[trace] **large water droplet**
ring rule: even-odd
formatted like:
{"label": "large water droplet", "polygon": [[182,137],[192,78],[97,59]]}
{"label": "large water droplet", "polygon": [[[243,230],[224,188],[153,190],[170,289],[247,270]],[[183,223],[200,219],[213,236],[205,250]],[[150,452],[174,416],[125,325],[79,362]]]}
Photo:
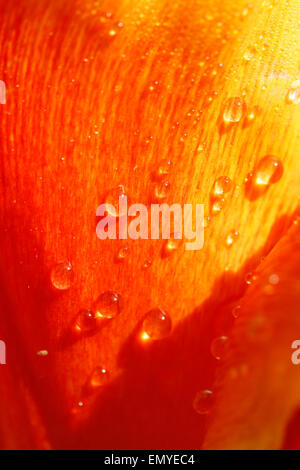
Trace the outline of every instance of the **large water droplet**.
{"label": "large water droplet", "polygon": [[101,294],[98,298],[94,304],[94,307],[97,318],[98,317],[109,319],[116,317],[121,312],[122,304],[121,297],[115,292],[110,291],[106,291]]}
{"label": "large water droplet", "polygon": [[199,414],[204,415],[208,414],[210,412],[213,401],[213,393],[211,390],[205,389],[206,390],[198,391],[196,395],[193,402],[193,407],[195,411]]}
{"label": "large water droplet", "polygon": [[90,386],[94,388],[96,388],[104,385],[108,383],[110,376],[109,378],[109,374],[106,368],[104,367],[97,367],[93,372],[90,378]]}
{"label": "large water droplet", "polygon": [[150,311],[149,311],[144,320],[142,329],[143,331],[143,337],[148,337],[154,340],[162,339],[170,334],[172,326],[171,320],[167,313],[160,308],[156,308]]}
{"label": "large water droplet", "polygon": [[120,217],[126,214],[127,208],[125,205],[120,207],[120,203],[125,203],[127,197],[125,189],[123,185],[120,185],[115,188],[114,188],[107,194],[105,202],[107,211],[110,216],[115,217]]}
{"label": "large water droplet", "polygon": [[228,337],[226,336],[221,336],[214,339],[211,344],[211,353],[215,359],[219,360],[223,358],[226,350],[228,339]]}
{"label": "large water droplet", "polygon": [[283,166],[281,161],[275,157],[271,155],[267,155],[261,159],[258,163],[253,174],[253,180],[256,185],[263,188],[269,185],[277,182],[281,179],[283,172]]}
{"label": "large water droplet", "polygon": [[238,97],[233,97],[235,98],[229,98],[226,102],[224,108],[223,115],[224,123],[239,122],[245,114],[247,109],[246,104],[242,99]]}
{"label": "large water droplet", "polygon": [[60,290],[65,290],[69,289],[72,283],[74,276],[72,266],[70,262],[62,262],[53,267],[51,271],[50,276],[51,282],[54,288]]}

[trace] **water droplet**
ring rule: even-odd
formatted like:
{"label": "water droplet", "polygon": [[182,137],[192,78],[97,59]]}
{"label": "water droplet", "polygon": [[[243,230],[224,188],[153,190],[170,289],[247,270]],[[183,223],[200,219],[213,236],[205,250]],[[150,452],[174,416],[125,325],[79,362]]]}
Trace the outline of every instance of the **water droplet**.
{"label": "water droplet", "polygon": [[231,190],[232,186],[232,182],[230,178],[226,176],[220,176],[215,182],[213,186],[213,196],[215,197],[219,197],[226,193],[227,193]]}
{"label": "water droplet", "polygon": [[145,261],[142,267],[144,268],[142,269],[147,269],[152,265],[152,261],[153,260],[149,259]]}
{"label": "water droplet", "polygon": [[171,331],[172,325],[170,317],[160,308],[156,308],[148,312],[144,320],[142,329],[143,331],[143,335],[147,335],[150,338],[154,340],[158,340],[168,336]]}
{"label": "water droplet", "polygon": [[166,177],[169,173],[171,168],[171,161],[166,159],[165,159],[160,162],[156,173],[157,179],[161,179]]}
{"label": "water droplet", "polygon": [[169,256],[177,250],[182,242],[182,239],[170,238],[165,243],[163,247],[163,256]]}
{"label": "water droplet", "polygon": [[124,246],[126,247],[122,247],[118,252],[118,253],[117,257],[118,261],[124,261],[124,260],[128,255],[129,250],[128,246]]}
{"label": "water droplet", "polygon": [[258,106],[254,106],[249,109],[248,109],[246,117],[246,124],[250,125],[261,113],[262,111],[260,107]]}
{"label": "water droplet", "polygon": [[294,82],[291,87],[288,91],[287,96],[287,102],[290,104],[299,104],[300,102],[300,80],[298,80]]}
{"label": "water droplet", "polygon": [[91,332],[95,330],[99,327],[99,324],[96,316],[94,312],[90,310],[86,309],[83,309],[78,312],[74,325],[74,330],[79,333],[87,333]]}
{"label": "water droplet", "polygon": [[198,391],[196,395],[193,402],[193,407],[196,412],[201,415],[205,415],[209,413],[210,412],[213,401],[213,393],[211,390],[205,389],[206,390]]}
{"label": "water droplet", "polygon": [[[127,197],[125,189],[123,185],[120,185],[115,188],[112,189],[108,194],[106,198],[105,203],[107,206],[106,208],[109,215],[113,217],[120,217],[126,214],[127,210],[127,205],[126,207],[125,202]],[[122,206],[120,208],[120,204],[121,202]]]}
{"label": "water droplet", "polygon": [[69,289],[72,283],[74,276],[72,267],[71,263],[67,262],[62,262],[53,267],[50,274],[51,284],[52,282],[53,287],[59,290],[65,290]]}
{"label": "water droplet", "polygon": [[225,200],[223,198],[215,200],[212,204],[211,209],[212,216],[213,215],[217,215],[222,209],[224,205]]}
{"label": "water droplet", "polygon": [[215,359],[219,360],[223,358],[225,353],[228,340],[228,337],[226,336],[221,336],[214,339],[211,344],[211,353]]}
{"label": "water droplet", "polygon": [[240,232],[232,230],[227,236],[226,239],[226,245],[227,247],[231,247],[234,243],[239,237],[239,233]]}
{"label": "water droplet", "polygon": [[165,181],[155,184],[154,191],[154,198],[158,200],[162,200],[167,198],[168,194],[169,194],[170,186],[168,181]]}
{"label": "water droplet", "polygon": [[273,285],[277,285],[279,283],[279,279],[280,280],[278,275],[277,274],[273,274],[269,276],[269,283]]}
{"label": "water droplet", "polygon": [[116,317],[121,312],[122,304],[120,296],[115,292],[110,291],[106,291],[101,294],[95,302],[94,307],[96,313],[96,317],[99,317],[109,319]]}
{"label": "water droplet", "polygon": [[239,122],[242,118],[246,112],[246,104],[242,99],[238,97],[233,97],[235,98],[230,98],[226,101],[223,113],[223,118],[225,123],[235,122]]}
{"label": "water droplet", "polygon": [[243,56],[246,61],[248,61],[252,60],[255,56],[257,51],[256,50],[254,47],[251,47],[249,48],[245,51],[244,56]]}
{"label": "water droplet", "polygon": [[99,367],[95,369],[90,378],[90,386],[94,388],[99,387],[105,385],[109,381],[110,375],[105,367]]}
{"label": "water droplet", "polygon": [[254,283],[257,278],[256,274],[255,274],[251,272],[250,272],[246,274],[245,278],[245,282],[249,285]]}
{"label": "water droplet", "polygon": [[240,316],[241,310],[241,305],[236,305],[232,310],[232,314],[235,319],[236,319]]}
{"label": "water droplet", "polygon": [[41,350],[37,352],[37,355],[40,356],[44,357],[48,355],[48,351],[46,350]]}
{"label": "water droplet", "polygon": [[257,186],[263,188],[269,185],[277,182],[281,179],[283,172],[283,166],[281,161],[275,157],[271,155],[267,155],[261,159],[258,163],[253,174],[253,180]]}

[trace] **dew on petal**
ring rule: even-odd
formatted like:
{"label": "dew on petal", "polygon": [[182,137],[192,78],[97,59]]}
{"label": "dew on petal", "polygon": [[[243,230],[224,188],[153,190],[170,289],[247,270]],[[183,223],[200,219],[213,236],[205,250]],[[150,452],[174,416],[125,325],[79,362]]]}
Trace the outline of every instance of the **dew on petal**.
{"label": "dew on petal", "polygon": [[169,238],[164,244],[162,252],[163,256],[169,256],[173,254],[179,247],[181,245],[182,241],[181,239],[173,238]]}
{"label": "dew on petal", "polygon": [[247,106],[246,108],[246,103],[241,98],[237,97],[232,97],[234,98],[229,98],[225,103],[223,114],[223,118],[225,123],[238,122],[242,119],[246,112]]}
{"label": "dew on petal", "polygon": [[37,352],[37,355],[43,357],[49,356],[48,355],[48,351],[46,350],[41,350]]}
{"label": "dew on petal", "polygon": [[232,183],[231,179],[227,176],[222,176],[218,178],[215,180],[212,191],[212,196],[217,197],[219,197],[230,191],[232,187]]}
{"label": "dew on petal", "polygon": [[236,319],[240,316],[241,310],[241,305],[236,305],[232,310],[232,314],[235,319]]}
{"label": "dew on petal", "polygon": [[65,290],[69,289],[72,283],[74,276],[72,266],[70,262],[61,262],[52,268],[50,275],[50,277],[51,283],[54,288],[58,290]]}
{"label": "dew on petal", "polygon": [[212,341],[210,350],[212,355],[215,359],[220,360],[224,357],[224,354],[226,350],[228,339],[228,337],[226,336],[221,336],[216,338]]}
{"label": "dew on petal", "polygon": [[196,412],[201,415],[205,415],[210,413],[211,407],[213,403],[213,392],[210,390],[207,389],[197,392],[193,402],[193,407]]}
{"label": "dew on petal", "polygon": [[80,333],[89,333],[95,331],[99,327],[99,323],[95,314],[96,313],[91,310],[87,309],[82,309],[78,312],[74,325],[74,331]]}
{"label": "dew on petal", "polygon": [[299,104],[300,102],[300,80],[298,80],[294,82],[289,90],[288,90],[286,99],[289,104]]}
{"label": "dew on petal", "polygon": [[123,185],[120,185],[110,190],[105,199],[106,209],[109,215],[113,217],[121,217],[127,213],[127,197],[125,189]]}
{"label": "dew on petal", "polygon": [[156,173],[157,179],[163,179],[167,177],[169,175],[171,167],[172,164],[170,160],[164,159],[159,164]]}
{"label": "dew on petal", "polygon": [[227,247],[231,247],[237,240],[239,237],[239,232],[234,230],[227,235],[226,240],[226,245]]}
{"label": "dew on petal", "polygon": [[253,47],[249,47],[245,52],[243,57],[244,57],[245,60],[248,61],[252,60],[256,55],[257,52],[255,48]]}
{"label": "dew on petal", "polygon": [[223,198],[213,201],[211,207],[211,213],[212,215],[216,215],[220,213],[224,205],[224,201],[225,202]]}
{"label": "dew on petal", "polygon": [[142,331],[142,338],[146,338],[147,335],[150,339],[157,340],[164,338],[170,334],[172,327],[172,323],[170,318],[168,314],[158,307],[148,312],[143,322]]}
{"label": "dew on petal", "polygon": [[155,183],[154,190],[154,199],[158,200],[162,200],[166,199],[169,193],[170,187],[170,185],[168,181],[163,181],[156,184]]}
{"label": "dew on petal", "polygon": [[257,186],[266,187],[279,181],[283,174],[283,166],[281,161],[275,157],[271,155],[267,155],[261,159],[258,163],[254,171],[253,176],[253,181]]}
{"label": "dew on petal", "polygon": [[252,284],[256,281],[257,277],[258,276],[254,273],[251,272],[247,273],[245,277],[245,281],[248,285]]}
{"label": "dew on petal", "polygon": [[102,366],[95,369],[92,374],[90,378],[90,386],[94,388],[96,388],[107,384],[109,380],[110,376],[110,375],[106,368]]}
{"label": "dew on petal", "polygon": [[106,291],[101,294],[98,298],[94,304],[94,308],[96,316],[97,317],[109,319],[113,318],[119,315],[122,307],[122,303],[121,298],[116,292],[110,291]]}
{"label": "dew on petal", "polygon": [[272,285],[277,285],[279,283],[279,279],[280,280],[278,275],[277,274],[273,274],[269,276],[269,283]]}
{"label": "dew on petal", "polygon": [[117,258],[118,261],[124,261],[127,256],[128,256],[129,250],[128,246],[124,246],[126,247],[123,247],[118,251]]}

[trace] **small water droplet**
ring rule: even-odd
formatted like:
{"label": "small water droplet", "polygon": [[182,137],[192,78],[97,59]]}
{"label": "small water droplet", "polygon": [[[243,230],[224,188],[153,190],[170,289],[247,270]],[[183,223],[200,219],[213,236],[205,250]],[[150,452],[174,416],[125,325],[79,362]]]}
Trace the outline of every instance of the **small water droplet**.
{"label": "small water droplet", "polygon": [[40,356],[44,357],[48,355],[48,351],[46,350],[41,350],[37,352],[37,355]]}
{"label": "small water droplet", "polygon": [[300,80],[298,80],[294,82],[291,87],[288,91],[287,96],[287,102],[290,104],[299,104],[300,102]]}
{"label": "small water droplet", "polygon": [[213,401],[213,393],[211,390],[205,389],[206,390],[198,391],[196,395],[193,402],[193,407],[196,412],[201,415],[205,415],[209,413],[210,412]]}
{"label": "small water droplet", "polygon": [[280,280],[278,275],[277,274],[273,274],[269,276],[269,283],[273,285],[277,285],[279,283],[279,279]]}
{"label": "small water droplet", "polygon": [[224,354],[226,350],[228,339],[228,337],[226,336],[221,336],[214,339],[211,344],[211,353],[214,358],[218,360],[221,360],[224,356]]}
{"label": "small water droplet", "polygon": [[226,102],[224,108],[223,115],[224,123],[239,122],[245,114],[247,109],[246,104],[242,99],[238,97],[233,97],[235,98],[229,98]]}
{"label": "small water droplet", "polygon": [[224,198],[221,198],[214,201],[213,202],[211,206],[211,213],[212,215],[216,215],[221,212],[221,211],[223,207],[225,202]]}
{"label": "small water droplet", "polygon": [[236,305],[232,310],[232,314],[235,319],[236,319],[240,316],[241,310],[241,305]]}
{"label": "small water droplet", "polygon": [[104,385],[108,383],[110,377],[109,373],[105,367],[97,367],[93,372],[90,378],[90,386],[94,388],[96,388]]}
{"label": "small water droplet", "polygon": [[144,268],[142,269],[147,269],[152,265],[152,261],[153,260],[149,259],[145,261],[142,267]]}
{"label": "small water droplet", "polygon": [[169,335],[171,331],[172,325],[171,319],[166,312],[159,308],[156,308],[148,312],[143,322],[142,331],[143,329],[143,334],[154,340],[158,340],[163,338]]}
{"label": "small water droplet", "polygon": [[161,200],[166,199],[169,193],[170,187],[169,182],[167,181],[162,181],[162,182],[155,184],[154,191],[154,198],[157,200]]}
{"label": "small water droplet", "polygon": [[95,330],[99,327],[99,322],[98,324],[97,318],[94,312],[90,310],[86,309],[82,309],[78,312],[74,325],[74,330],[79,333],[87,333],[91,332]]}
{"label": "small water droplet", "polygon": [[122,304],[121,297],[115,292],[110,291],[106,291],[101,294],[98,298],[94,304],[95,313],[97,318],[98,317],[109,319],[116,317],[121,312]]}
{"label": "small water droplet", "polygon": [[172,164],[170,160],[165,159],[160,162],[156,173],[157,179],[161,179],[166,177],[169,173],[171,169],[171,166]]}
{"label": "small water droplet", "polygon": [[[107,206],[106,208],[109,215],[113,217],[120,217],[126,214],[127,208],[124,204],[124,208],[122,204],[125,203],[127,197],[125,189],[123,185],[120,185],[115,188],[114,188],[107,194],[106,198],[105,203]],[[120,204],[121,202],[122,206],[120,208]]]}
{"label": "small water droplet", "polygon": [[230,191],[232,187],[232,182],[230,178],[226,176],[222,176],[218,178],[214,183],[212,192],[214,197],[219,197]]}
{"label": "small water droplet", "polygon": [[256,274],[255,274],[251,272],[250,272],[246,274],[245,278],[245,282],[249,285],[254,283],[257,278]]}
{"label": "small water droplet", "polygon": [[227,247],[231,247],[239,237],[239,233],[240,232],[232,230],[227,236],[226,239],[226,245]]}
{"label": "small water droplet", "polygon": [[249,47],[245,52],[243,57],[244,57],[245,60],[248,61],[252,60],[255,56],[257,52],[255,48],[253,47]]}
{"label": "small water droplet", "polygon": [[60,290],[65,290],[69,289],[72,283],[74,276],[72,266],[70,262],[62,262],[53,267],[50,274],[50,279],[52,284],[55,289]]}
{"label": "small water droplet", "polygon": [[163,256],[169,256],[175,252],[179,247],[182,242],[182,239],[170,238],[165,243],[163,247]]}
{"label": "small water droplet", "polygon": [[129,250],[128,246],[124,246],[126,247],[122,247],[118,252],[117,257],[118,261],[124,261],[126,257],[127,258],[129,251]]}

